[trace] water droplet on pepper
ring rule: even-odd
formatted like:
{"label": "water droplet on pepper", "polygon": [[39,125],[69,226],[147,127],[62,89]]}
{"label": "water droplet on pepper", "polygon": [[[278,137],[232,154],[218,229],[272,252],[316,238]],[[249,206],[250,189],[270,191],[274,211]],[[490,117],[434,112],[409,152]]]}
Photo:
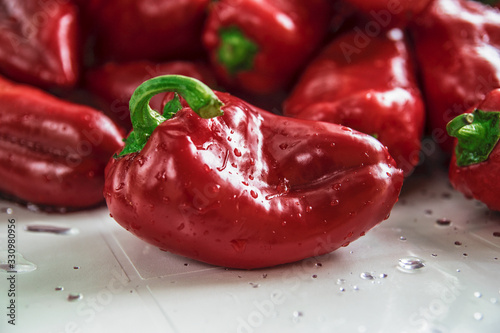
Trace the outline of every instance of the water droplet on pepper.
{"label": "water droplet on pepper", "polygon": [[339,200],[338,199],[334,199],[336,200],[332,200],[330,203],[330,206],[337,206],[339,204]]}
{"label": "water droplet on pepper", "polygon": [[236,239],[231,241],[230,240],[231,245],[235,251],[241,253],[245,251],[247,243],[247,240],[241,239]]}

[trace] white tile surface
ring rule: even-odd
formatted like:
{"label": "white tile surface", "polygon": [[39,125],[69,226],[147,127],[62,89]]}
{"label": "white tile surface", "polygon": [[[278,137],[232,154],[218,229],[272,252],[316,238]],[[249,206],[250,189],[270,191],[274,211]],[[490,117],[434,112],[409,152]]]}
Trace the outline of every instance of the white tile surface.
{"label": "white tile surface", "polygon": [[[7,218],[16,218],[16,245],[19,252],[29,261],[37,265],[36,271],[16,274],[16,327],[7,323],[8,273],[0,273],[0,332],[170,332],[174,333],[195,332],[409,332],[500,332],[500,238],[492,235],[500,230],[500,213],[491,212],[478,202],[467,200],[449,186],[445,168],[439,165],[440,161],[427,161],[406,182],[401,197],[390,218],[347,247],[324,256],[269,269],[251,271],[231,270],[207,265],[161,251],[141,241],[124,230],[109,217],[106,208],[63,215],[35,213],[7,202],[0,202],[0,252],[7,250]],[[77,234],[65,235],[28,232],[22,228],[33,223],[72,227],[78,230]],[[425,266],[410,273],[399,267],[399,259],[415,257],[423,260]],[[68,301],[69,294],[82,294],[83,298],[76,301]],[[449,225],[439,225],[436,221],[445,218],[450,220]],[[10,215],[4,209],[8,207],[13,208]]]}

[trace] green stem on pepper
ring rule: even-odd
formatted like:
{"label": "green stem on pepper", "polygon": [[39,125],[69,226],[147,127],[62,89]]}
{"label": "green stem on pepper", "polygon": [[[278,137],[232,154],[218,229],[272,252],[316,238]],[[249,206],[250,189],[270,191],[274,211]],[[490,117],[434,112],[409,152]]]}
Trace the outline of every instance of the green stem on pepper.
{"label": "green stem on pepper", "polygon": [[448,134],[458,139],[456,150],[457,166],[468,166],[486,161],[494,148],[500,139],[500,112],[485,112],[477,109],[472,113],[468,113],[460,115],[448,123],[447,128]]}
{"label": "green stem on pepper", "polygon": [[488,5],[494,6],[492,5],[497,5],[500,1],[498,0],[474,0]]}
{"label": "green stem on pepper", "polygon": [[[183,97],[193,111],[201,117],[206,119],[215,117],[223,114],[221,108],[223,104],[209,87],[204,84],[200,81],[189,77],[178,75],[166,75],[153,78],[144,82],[136,89],[131,98],[129,104],[133,129],[129,135],[125,142],[125,146],[118,156],[122,156],[139,151],[142,149],[157,126],[171,117],[182,108],[177,94]],[[177,96],[165,106],[163,115],[150,108],[149,103],[152,97],[162,92],[175,92]]]}
{"label": "green stem on pepper", "polygon": [[233,75],[240,71],[250,70],[253,66],[255,56],[258,51],[258,47],[254,42],[247,38],[239,28],[235,27],[231,27],[219,30],[220,41],[220,45],[217,51],[217,55],[219,63],[224,66],[231,75]]}

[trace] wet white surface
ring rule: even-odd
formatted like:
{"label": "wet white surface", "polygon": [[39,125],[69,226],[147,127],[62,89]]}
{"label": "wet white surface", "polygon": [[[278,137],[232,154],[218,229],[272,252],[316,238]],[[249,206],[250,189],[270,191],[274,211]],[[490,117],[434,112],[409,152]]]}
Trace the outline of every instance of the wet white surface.
{"label": "wet white surface", "polygon": [[[16,219],[16,250],[37,269],[16,274],[15,284],[16,326],[8,324],[8,294],[10,273],[0,272],[0,332],[183,332],[385,332],[500,332],[500,213],[491,212],[480,203],[465,199],[451,188],[441,161],[428,161],[405,182],[402,194],[390,217],[357,241],[328,255],[274,268],[250,271],[232,270],[207,265],[161,251],[141,241],[123,229],[109,217],[106,208],[62,215],[35,213],[13,204],[0,201],[0,260],[5,261],[7,253],[8,219]],[[69,228],[70,232],[59,234],[51,227],[48,232],[27,231],[33,225]]]}

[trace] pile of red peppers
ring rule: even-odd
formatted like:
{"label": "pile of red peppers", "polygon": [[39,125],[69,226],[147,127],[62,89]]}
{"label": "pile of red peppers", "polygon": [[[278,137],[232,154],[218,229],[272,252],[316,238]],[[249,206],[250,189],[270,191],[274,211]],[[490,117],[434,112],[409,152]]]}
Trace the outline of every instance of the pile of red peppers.
{"label": "pile of red peppers", "polygon": [[0,197],[45,211],[67,212],[106,205],[112,217],[132,234],[164,250],[218,266],[247,269],[274,266],[324,254],[353,242],[389,216],[404,183],[422,162],[421,142],[424,136],[430,137],[450,159],[449,182],[467,197],[481,201],[490,209],[500,211],[500,189],[493,185],[500,174],[500,1],[463,0],[366,1],[354,0],[175,0],[0,0]]}

